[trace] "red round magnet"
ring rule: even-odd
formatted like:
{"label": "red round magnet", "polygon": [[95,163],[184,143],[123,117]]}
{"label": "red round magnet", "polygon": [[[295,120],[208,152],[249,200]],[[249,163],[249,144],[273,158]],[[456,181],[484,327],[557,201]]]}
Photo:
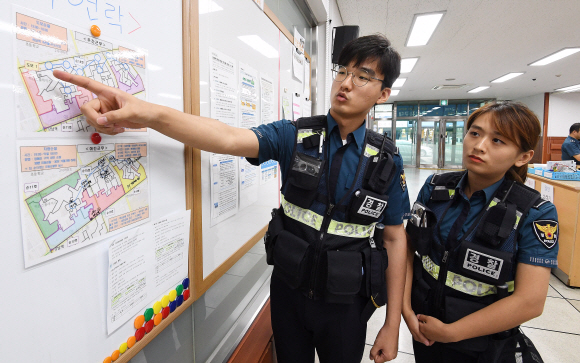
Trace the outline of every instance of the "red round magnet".
{"label": "red round magnet", "polygon": [[148,333],[154,328],[154,320],[149,320],[145,325],[145,332]]}
{"label": "red round magnet", "polygon": [[95,144],[99,144],[101,141],[101,137],[99,133],[93,133],[91,136],[91,141]]}
{"label": "red round magnet", "polygon": [[185,301],[187,301],[190,296],[190,291],[191,290],[188,289],[184,290],[183,295],[184,302]]}
{"label": "red round magnet", "polygon": [[162,317],[163,319],[167,318],[167,317],[170,313],[170,309],[168,305],[167,307],[165,307],[162,311]]}
{"label": "red round magnet", "polygon": [[145,329],[145,328],[139,328],[135,333],[135,334],[136,341],[140,341],[144,336],[146,332]]}

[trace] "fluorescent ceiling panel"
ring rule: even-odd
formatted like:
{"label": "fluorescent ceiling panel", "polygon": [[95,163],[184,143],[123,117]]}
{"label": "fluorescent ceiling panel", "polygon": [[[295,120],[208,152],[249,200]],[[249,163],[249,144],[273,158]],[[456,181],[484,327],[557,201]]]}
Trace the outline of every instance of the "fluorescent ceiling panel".
{"label": "fluorescent ceiling panel", "polygon": [[405,82],[406,82],[406,78],[397,78],[391,87],[392,88],[398,88],[402,87]]}
{"label": "fluorescent ceiling panel", "polygon": [[429,41],[445,12],[437,12],[439,13],[420,14],[416,14],[413,23],[409,36],[407,40],[406,46],[410,47],[413,46],[419,46],[426,45]]}
{"label": "fluorescent ceiling panel", "polygon": [[482,86],[475,88],[467,92],[470,93],[477,93],[489,88],[489,86]]}
{"label": "fluorescent ceiling panel", "polygon": [[576,53],[580,51],[580,47],[575,47],[577,48],[565,48],[555,53],[545,57],[537,61],[530,64],[528,65],[533,66],[541,66],[546,65],[566,57]]}
{"label": "fluorescent ceiling panel", "polygon": [[257,35],[249,35],[245,36],[238,36],[238,38],[254,49],[256,50],[268,58],[278,58],[279,54],[277,50]]}
{"label": "fluorescent ceiling panel", "polygon": [[419,58],[417,57],[415,58],[406,58],[401,60],[401,69],[400,73],[410,73],[413,69],[417,62]]}
{"label": "fluorescent ceiling panel", "polygon": [[576,85],[570,86],[558,89],[554,90],[556,91],[563,92],[569,92],[580,91],[580,84],[578,84]]}
{"label": "fluorescent ceiling panel", "polygon": [[210,0],[200,0],[199,3],[199,14],[201,15],[209,13],[223,10],[224,9],[215,2],[216,1]]}
{"label": "fluorescent ceiling panel", "polygon": [[513,73],[509,73],[496,79],[491,81],[493,83],[501,83],[507,81],[523,74],[525,74],[522,72],[511,72]]}
{"label": "fluorescent ceiling panel", "polygon": [[400,90],[396,89],[392,89],[390,95],[391,96],[395,96],[399,94]]}

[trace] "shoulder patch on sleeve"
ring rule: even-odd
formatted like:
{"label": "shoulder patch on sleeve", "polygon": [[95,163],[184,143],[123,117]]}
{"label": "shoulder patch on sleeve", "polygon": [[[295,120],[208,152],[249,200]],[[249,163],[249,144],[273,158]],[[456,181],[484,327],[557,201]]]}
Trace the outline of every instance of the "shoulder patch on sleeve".
{"label": "shoulder patch on sleeve", "polygon": [[535,233],[538,240],[548,249],[552,249],[557,243],[559,232],[558,222],[554,220],[534,220],[533,223],[533,229]]}
{"label": "shoulder patch on sleeve", "polygon": [[406,189],[406,177],[404,171],[405,170],[402,170],[400,176],[400,184],[403,191],[403,193]]}

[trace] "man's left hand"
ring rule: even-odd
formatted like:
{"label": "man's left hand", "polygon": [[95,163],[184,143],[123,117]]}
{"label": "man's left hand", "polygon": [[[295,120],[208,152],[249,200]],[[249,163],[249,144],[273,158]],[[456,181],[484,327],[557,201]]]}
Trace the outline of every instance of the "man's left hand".
{"label": "man's left hand", "polygon": [[397,357],[398,350],[398,346],[399,330],[391,327],[387,325],[384,325],[379,332],[372,348],[370,352],[370,359],[375,361],[375,363],[382,363],[393,360]]}
{"label": "man's left hand", "polygon": [[437,319],[433,317],[421,314],[417,314],[417,318],[419,322],[419,328],[421,332],[427,339],[438,342],[445,343],[449,343],[455,341],[453,337],[452,330],[450,324],[446,324]]}

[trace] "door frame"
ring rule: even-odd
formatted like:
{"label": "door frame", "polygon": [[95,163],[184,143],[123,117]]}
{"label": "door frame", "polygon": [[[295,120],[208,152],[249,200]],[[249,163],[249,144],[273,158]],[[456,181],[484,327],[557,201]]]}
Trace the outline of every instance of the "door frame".
{"label": "door frame", "polygon": [[[417,133],[415,138],[416,142],[416,167],[433,167],[441,169],[445,168],[454,169],[462,169],[464,165],[445,165],[445,140],[446,122],[460,121],[464,121],[463,137],[465,134],[465,126],[467,122],[467,117],[463,116],[419,116],[417,122]],[[439,135],[433,137],[438,137],[439,139],[437,150],[438,155],[437,158],[437,164],[421,164],[420,155],[422,139],[421,137],[422,133],[422,121],[431,122],[439,122]],[[440,127],[443,122],[444,127]]]}

